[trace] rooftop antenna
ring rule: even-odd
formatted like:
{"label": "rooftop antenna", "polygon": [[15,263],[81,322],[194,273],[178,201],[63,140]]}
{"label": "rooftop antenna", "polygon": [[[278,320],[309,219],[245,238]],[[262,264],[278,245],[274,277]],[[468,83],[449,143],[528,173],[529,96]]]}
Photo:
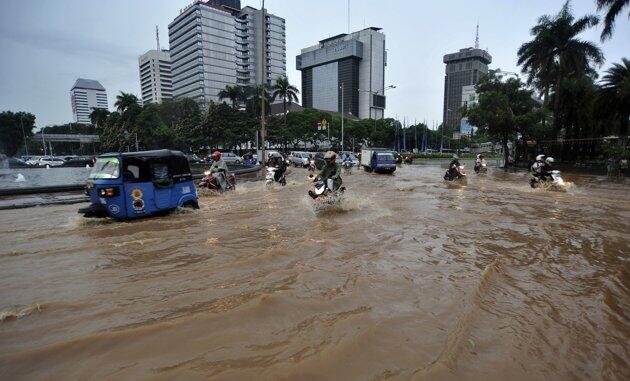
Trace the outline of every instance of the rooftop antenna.
{"label": "rooftop antenna", "polygon": [[348,0],[348,9],[347,13],[348,19],[348,34],[350,34],[350,0]]}
{"label": "rooftop antenna", "polygon": [[157,51],[160,52],[160,48],[159,35],[159,30],[157,24],[156,27],[156,37],[157,47]]}
{"label": "rooftop antenna", "polygon": [[479,49],[479,24],[477,21],[476,31],[475,44],[475,48],[478,49]]}

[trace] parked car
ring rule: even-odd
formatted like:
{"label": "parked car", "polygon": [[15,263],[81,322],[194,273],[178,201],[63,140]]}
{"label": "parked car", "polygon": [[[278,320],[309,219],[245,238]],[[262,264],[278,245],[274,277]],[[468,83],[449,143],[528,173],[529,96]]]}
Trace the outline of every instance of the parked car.
{"label": "parked car", "polygon": [[24,168],[29,166],[25,161],[18,158],[8,158],[8,164],[9,168]]}
{"label": "parked car", "polygon": [[299,166],[303,167],[307,167],[309,164],[309,157],[314,154],[313,153],[305,152],[294,152],[291,159],[293,165],[297,167]]}
{"label": "parked car", "polygon": [[88,166],[92,167],[94,164],[94,158],[85,156],[81,157],[72,157],[68,159],[64,160],[63,166],[66,167],[84,167]]}
{"label": "parked car", "polygon": [[189,164],[197,164],[205,162],[195,154],[187,154],[185,155],[189,162]]}
{"label": "parked car", "polygon": [[40,157],[38,161],[37,162],[36,166],[41,167],[58,167],[63,166],[64,162],[64,160],[60,158],[54,157],[47,156],[43,157]]}
{"label": "parked car", "polygon": [[42,156],[29,156],[27,160],[25,160],[26,164],[30,166],[37,166],[38,163],[40,158],[42,158]]}
{"label": "parked car", "polygon": [[226,164],[240,164],[243,162],[243,158],[231,152],[223,152],[221,156],[223,160],[224,160]]}

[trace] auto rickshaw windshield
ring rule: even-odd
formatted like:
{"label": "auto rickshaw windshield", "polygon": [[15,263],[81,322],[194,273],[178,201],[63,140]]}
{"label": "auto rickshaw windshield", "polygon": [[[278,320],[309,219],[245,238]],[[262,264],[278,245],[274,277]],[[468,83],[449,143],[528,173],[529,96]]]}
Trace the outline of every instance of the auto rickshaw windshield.
{"label": "auto rickshaw windshield", "polygon": [[119,177],[120,171],[120,163],[119,158],[115,157],[105,157],[101,158],[98,158],[95,163],[93,168],[88,177],[90,179],[115,179]]}

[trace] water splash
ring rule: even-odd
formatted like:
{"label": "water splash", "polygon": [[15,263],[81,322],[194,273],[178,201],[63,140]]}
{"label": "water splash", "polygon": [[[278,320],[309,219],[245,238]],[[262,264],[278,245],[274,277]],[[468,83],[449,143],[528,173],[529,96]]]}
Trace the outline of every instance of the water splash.
{"label": "water splash", "polygon": [[19,319],[30,315],[36,312],[41,312],[46,306],[42,304],[35,304],[30,306],[24,307],[19,307],[14,309],[2,311],[0,313],[0,322],[11,321]]}

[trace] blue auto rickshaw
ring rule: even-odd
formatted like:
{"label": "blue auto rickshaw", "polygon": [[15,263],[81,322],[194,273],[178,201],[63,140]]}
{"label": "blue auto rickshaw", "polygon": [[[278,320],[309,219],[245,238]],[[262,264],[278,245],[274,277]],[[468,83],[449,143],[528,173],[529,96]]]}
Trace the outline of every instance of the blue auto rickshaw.
{"label": "blue auto rickshaw", "polygon": [[78,210],[86,217],[109,217],[122,220],[144,217],[166,212],[179,207],[198,208],[198,201],[195,187],[187,158],[182,152],[163,149],[153,151],[118,153],[109,153],[101,155],[97,158],[86,183],[85,192],[89,197],[91,202],[91,206]]}

